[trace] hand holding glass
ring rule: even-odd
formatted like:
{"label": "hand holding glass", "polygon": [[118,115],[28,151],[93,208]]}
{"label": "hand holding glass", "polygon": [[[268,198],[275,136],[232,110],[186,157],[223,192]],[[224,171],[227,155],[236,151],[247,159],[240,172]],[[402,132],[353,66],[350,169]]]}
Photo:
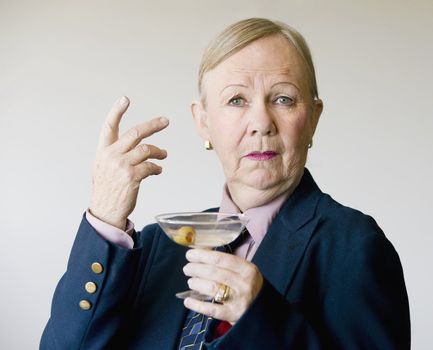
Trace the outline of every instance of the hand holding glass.
{"label": "hand holding glass", "polygon": [[[212,212],[186,212],[184,213],[177,213],[163,214],[156,216],[157,222],[168,237],[175,243],[193,248],[210,249],[229,244],[237,238],[243,230],[247,221],[247,217],[243,214],[235,214]],[[210,301],[211,297],[210,297],[191,290],[175,294],[179,298],[184,299],[188,297],[192,297],[196,299]]]}

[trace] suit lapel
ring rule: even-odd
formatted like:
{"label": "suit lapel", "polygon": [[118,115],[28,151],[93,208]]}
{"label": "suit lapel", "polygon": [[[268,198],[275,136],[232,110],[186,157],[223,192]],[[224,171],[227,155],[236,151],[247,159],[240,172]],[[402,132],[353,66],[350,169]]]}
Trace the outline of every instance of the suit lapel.
{"label": "suit lapel", "polygon": [[258,266],[263,275],[278,291],[284,295],[287,291],[294,276],[295,271],[314,232],[318,222],[319,218],[315,216],[316,207],[320,198],[323,194],[315,183],[307,169],[306,168],[300,183],[293,193],[287,200],[269,228],[263,240],[252,261]]}

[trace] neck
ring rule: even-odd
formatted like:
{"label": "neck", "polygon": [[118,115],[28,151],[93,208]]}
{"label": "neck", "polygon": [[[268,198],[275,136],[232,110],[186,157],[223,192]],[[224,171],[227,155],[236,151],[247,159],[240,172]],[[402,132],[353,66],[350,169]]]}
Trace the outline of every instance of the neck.
{"label": "neck", "polygon": [[298,185],[303,175],[302,173],[291,181],[290,181],[265,189],[258,189],[241,183],[227,182],[227,186],[232,200],[243,213],[248,209],[262,206],[270,202],[281,195],[290,196]]}

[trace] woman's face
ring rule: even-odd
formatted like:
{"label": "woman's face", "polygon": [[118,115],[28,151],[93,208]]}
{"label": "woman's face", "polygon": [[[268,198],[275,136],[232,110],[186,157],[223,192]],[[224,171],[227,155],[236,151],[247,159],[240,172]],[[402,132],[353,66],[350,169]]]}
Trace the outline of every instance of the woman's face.
{"label": "woman's face", "polygon": [[276,35],[255,41],[227,59],[205,75],[204,79],[205,107],[198,102],[192,104],[192,110],[200,132],[203,138],[210,140],[222,164],[228,187],[240,185],[262,191],[271,191],[277,195],[287,190],[302,174],[305,163],[309,143],[312,139],[322,108],[322,101],[313,101],[304,63],[294,48],[282,36]]}

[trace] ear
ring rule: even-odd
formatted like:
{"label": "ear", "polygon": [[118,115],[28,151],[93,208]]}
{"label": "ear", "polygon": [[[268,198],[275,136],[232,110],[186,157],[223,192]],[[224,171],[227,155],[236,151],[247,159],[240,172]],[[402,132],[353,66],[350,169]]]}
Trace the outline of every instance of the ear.
{"label": "ear", "polygon": [[208,125],[207,115],[205,110],[201,102],[197,101],[193,101],[191,104],[191,112],[199,134],[203,139],[203,140],[207,140],[211,141],[210,139]]}
{"label": "ear", "polygon": [[323,110],[323,101],[319,99],[313,101],[313,109],[311,121],[311,136],[312,138],[314,134],[320,118],[321,114]]}

